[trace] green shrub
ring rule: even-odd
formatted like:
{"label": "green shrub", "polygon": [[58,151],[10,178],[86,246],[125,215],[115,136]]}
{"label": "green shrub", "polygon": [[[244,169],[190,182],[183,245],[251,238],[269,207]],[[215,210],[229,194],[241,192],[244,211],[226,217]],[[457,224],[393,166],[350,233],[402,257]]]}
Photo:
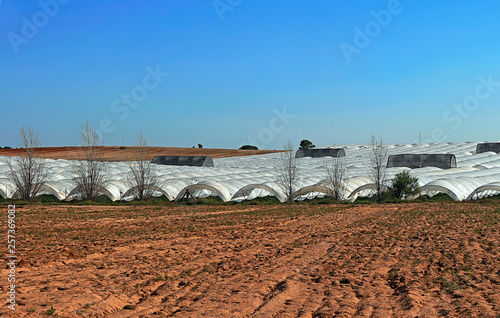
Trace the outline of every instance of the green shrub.
{"label": "green shrub", "polygon": [[418,194],[420,190],[419,187],[418,178],[412,177],[409,171],[404,171],[396,175],[392,182],[392,185],[388,187],[389,194],[392,198],[399,199],[405,199],[413,195]]}
{"label": "green shrub", "polygon": [[376,196],[371,197],[363,196],[358,196],[354,202],[352,203],[357,204],[373,204],[377,203]]}
{"label": "green shrub", "polygon": [[52,195],[41,195],[35,199],[35,203],[36,202],[44,204],[50,203],[51,204],[56,204],[62,202],[56,196]]}
{"label": "green shrub", "polygon": [[258,197],[254,199],[250,200],[245,200],[238,203],[236,204],[247,205],[265,205],[280,204],[280,202],[276,197],[272,196],[267,196],[265,197]]}
{"label": "green shrub", "polygon": [[324,196],[326,197],[320,198],[309,199],[302,201],[298,202],[299,204],[318,205],[323,205],[338,204],[342,204],[343,202],[336,200],[332,197],[328,196]]}
{"label": "green shrub", "polygon": [[438,193],[431,197],[427,195],[422,195],[415,200],[417,202],[455,202],[450,196],[444,193]]}
{"label": "green shrub", "polygon": [[239,150],[258,150],[258,147],[251,145],[244,145],[240,147]]}
{"label": "green shrub", "polygon": [[314,148],[315,146],[311,141],[307,140],[303,140],[300,142],[299,149],[303,149]]}

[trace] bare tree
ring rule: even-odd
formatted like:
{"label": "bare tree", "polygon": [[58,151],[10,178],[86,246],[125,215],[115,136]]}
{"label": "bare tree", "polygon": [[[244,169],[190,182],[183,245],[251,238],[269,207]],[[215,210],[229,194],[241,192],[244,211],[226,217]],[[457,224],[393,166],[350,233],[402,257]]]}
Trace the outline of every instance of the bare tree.
{"label": "bare tree", "polygon": [[377,141],[374,135],[372,135],[370,145],[371,146],[370,161],[371,168],[370,175],[372,181],[375,185],[376,196],[377,202],[381,202],[383,198],[386,180],[386,169],[387,157],[388,149],[384,146],[382,138]]}
{"label": "bare tree", "polygon": [[21,128],[19,133],[23,150],[22,155],[14,159],[8,158],[7,163],[9,170],[8,175],[14,184],[16,196],[23,200],[30,201],[40,194],[42,185],[47,181],[48,171],[45,164],[45,159],[39,158],[38,155],[38,151],[41,143],[36,132],[30,127],[25,128]]}
{"label": "bare tree", "polygon": [[141,130],[136,145],[138,148],[138,153],[136,157],[136,160],[129,165],[130,170],[128,183],[133,187],[135,196],[138,200],[142,201],[150,199],[153,195],[153,194],[159,186],[159,181],[156,168],[149,158],[150,156],[147,146],[147,141]]}
{"label": "bare tree", "polygon": [[275,174],[276,182],[285,195],[287,202],[292,202],[293,200],[292,196],[298,187],[299,179],[298,169],[294,151],[294,147],[290,140],[284,146],[285,151],[281,153],[281,157],[275,167]]}
{"label": "bare tree", "polygon": [[330,194],[335,200],[340,201],[344,201],[344,195],[346,191],[346,181],[347,177],[346,174],[346,170],[343,158],[339,157],[334,157],[330,161],[326,163],[327,177],[328,186],[330,190],[329,196]]}
{"label": "bare tree", "polygon": [[81,125],[80,133],[81,135],[80,146],[84,156],[84,160],[76,161],[72,166],[73,173],[77,176],[74,179],[82,199],[94,200],[97,199],[102,192],[101,191],[109,182],[105,173],[105,165],[103,161],[104,155],[102,148],[103,144],[96,130],[89,126],[88,122]]}

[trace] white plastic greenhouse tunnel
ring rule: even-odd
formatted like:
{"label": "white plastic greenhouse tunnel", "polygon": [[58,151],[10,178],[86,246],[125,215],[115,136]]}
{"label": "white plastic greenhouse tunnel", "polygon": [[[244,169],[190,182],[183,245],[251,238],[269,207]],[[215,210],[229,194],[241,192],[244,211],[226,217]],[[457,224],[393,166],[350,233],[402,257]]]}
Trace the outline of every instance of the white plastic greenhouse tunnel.
{"label": "white plastic greenhouse tunnel", "polygon": [[[387,168],[387,179],[391,179],[399,172],[406,170],[419,179],[420,195],[434,196],[438,193],[444,193],[456,201],[473,200],[500,194],[500,157],[497,143],[482,144],[475,142],[460,143],[402,144],[387,144],[388,155],[392,157]],[[170,200],[180,200],[187,191],[196,198],[218,196],[223,202],[249,200],[272,195],[282,202],[286,202],[286,196],[276,182],[275,169],[280,159],[280,153],[271,154],[213,159],[213,166],[204,162],[197,166],[171,165],[161,164],[155,165],[159,183],[154,188],[156,196],[164,196]],[[336,145],[320,147],[310,157],[303,151],[296,159],[300,178],[293,200],[304,200],[327,196],[331,192],[328,186],[326,169],[331,159],[330,154],[341,157],[346,168],[346,186],[343,195],[344,199],[352,201],[361,196],[372,196],[376,187],[370,179],[370,145]],[[43,184],[41,195],[51,195],[62,201],[71,201],[79,198],[80,192],[73,180],[70,160],[45,159],[49,171],[48,180]],[[111,181],[98,191],[113,201],[122,200],[129,201],[134,199],[133,186],[128,183],[129,162],[106,162],[105,167],[107,178]],[[15,184],[9,179],[8,157],[0,157],[0,196],[6,199],[17,198]],[[343,150],[329,151],[334,148]]]}

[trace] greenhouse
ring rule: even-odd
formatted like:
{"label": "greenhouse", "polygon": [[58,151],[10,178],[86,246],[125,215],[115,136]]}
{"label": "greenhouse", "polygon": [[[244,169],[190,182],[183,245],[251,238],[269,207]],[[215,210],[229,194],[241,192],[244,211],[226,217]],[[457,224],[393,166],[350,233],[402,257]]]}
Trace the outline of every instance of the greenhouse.
{"label": "greenhouse", "polygon": [[493,152],[498,153],[496,154],[500,153],[500,143],[480,143],[477,145],[476,152],[476,153]]}
{"label": "greenhouse", "polygon": [[451,154],[400,154],[398,155],[390,155],[388,158],[387,168],[402,167],[406,167],[412,169],[416,168],[429,167],[435,167],[443,169],[448,169],[457,167],[455,155]]}
{"label": "greenhouse", "polygon": [[213,159],[209,156],[156,156],[152,159],[152,163],[157,164],[169,165],[184,166],[197,166],[212,167],[214,166]]}
{"label": "greenhouse", "polygon": [[[443,193],[457,201],[477,199],[500,194],[500,155],[493,151],[477,153],[478,143],[461,143],[403,144],[386,145],[388,154],[387,183],[398,173],[407,170],[419,180],[421,195],[433,196],[438,193]],[[191,165],[182,165],[186,162],[179,158],[176,165],[165,164],[165,157],[157,157],[160,164],[153,165],[159,182],[154,188],[156,196],[164,196],[170,200],[180,200],[187,191],[196,198],[212,196],[218,196],[223,202],[249,200],[261,197],[273,196],[282,202],[286,201],[286,196],[276,180],[276,167],[280,166],[281,153],[270,154],[239,157],[192,159]],[[370,196],[374,194],[375,187],[370,177],[370,155],[373,149],[368,145],[336,145],[339,154],[344,154],[342,161],[346,169],[346,181],[343,198],[352,201],[361,196]],[[328,181],[327,167],[331,165],[335,156],[322,157],[304,156],[296,159],[300,181],[296,186],[293,200],[302,200],[328,196],[331,192]],[[79,198],[80,191],[73,180],[72,164],[70,160],[45,159],[49,171],[48,179],[43,185],[41,194],[52,195],[62,201],[71,201]],[[105,169],[109,182],[98,191],[113,201],[122,200],[134,200],[133,185],[129,184],[130,162],[105,162]],[[0,157],[0,197],[14,199],[17,195],[14,183],[9,178],[8,157]],[[326,146],[316,150],[325,149],[329,152],[335,148]]]}
{"label": "greenhouse", "polygon": [[342,148],[307,148],[303,149],[298,149],[295,155],[296,158],[311,157],[315,158],[324,157],[344,157],[346,154],[344,149]]}

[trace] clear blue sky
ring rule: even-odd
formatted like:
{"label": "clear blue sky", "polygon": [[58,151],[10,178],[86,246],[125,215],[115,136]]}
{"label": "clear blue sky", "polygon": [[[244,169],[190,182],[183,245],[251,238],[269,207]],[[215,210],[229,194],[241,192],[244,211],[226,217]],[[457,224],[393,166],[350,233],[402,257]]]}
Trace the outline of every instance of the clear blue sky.
{"label": "clear blue sky", "polygon": [[19,146],[18,131],[23,126],[32,125],[45,146],[77,145],[79,138],[79,128],[84,121],[97,128],[102,127],[106,145],[132,144],[142,129],[150,145],[191,147],[200,143],[206,147],[233,148],[252,142],[262,148],[279,149],[290,138],[297,146],[301,139],[308,139],[319,145],[338,143],[367,143],[371,134],[382,136],[387,143],[417,142],[419,131],[425,141],[495,141],[500,139],[500,1],[432,1],[428,0],[366,1],[173,0],[167,1],[140,0],[80,1],[54,0],[28,1],[0,0],[0,98],[1,112],[0,145]]}

